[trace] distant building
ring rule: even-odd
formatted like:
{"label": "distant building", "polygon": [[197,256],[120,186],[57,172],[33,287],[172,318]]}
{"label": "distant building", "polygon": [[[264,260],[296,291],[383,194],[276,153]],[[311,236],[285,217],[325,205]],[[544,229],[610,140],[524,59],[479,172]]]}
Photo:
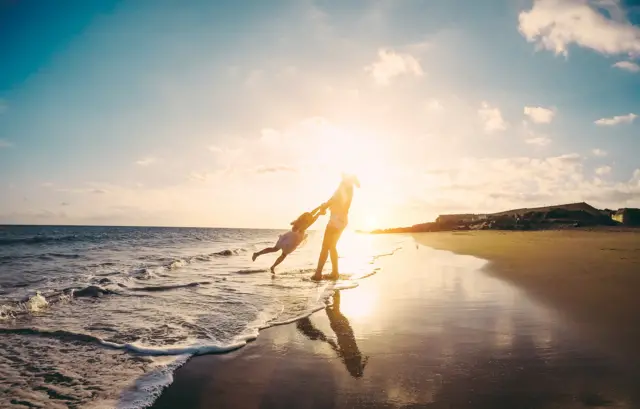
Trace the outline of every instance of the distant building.
{"label": "distant building", "polygon": [[640,226],[640,209],[636,208],[621,208],[610,217],[614,220],[624,225],[633,226]]}
{"label": "distant building", "polygon": [[480,221],[488,219],[486,214],[449,214],[447,215],[441,215],[436,219],[436,223],[441,224],[447,224],[466,223]]}

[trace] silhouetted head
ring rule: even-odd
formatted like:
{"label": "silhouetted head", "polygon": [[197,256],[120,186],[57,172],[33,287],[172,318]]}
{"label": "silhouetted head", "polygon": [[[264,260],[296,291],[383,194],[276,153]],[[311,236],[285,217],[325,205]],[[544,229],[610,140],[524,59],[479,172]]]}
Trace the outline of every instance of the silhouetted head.
{"label": "silhouetted head", "polygon": [[290,223],[293,227],[292,228],[293,231],[305,231],[313,222],[313,217],[309,212],[305,212],[294,221]]}
{"label": "silhouetted head", "polygon": [[351,376],[355,378],[361,378],[364,374],[364,370],[367,364],[368,357],[363,357],[360,353],[350,356],[344,356],[344,362],[346,367]]}
{"label": "silhouetted head", "polygon": [[358,176],[356,176],[352,174],[342,173],[342,179],[341,184],[351,187],[355,186],[359,188],[360,187],[360,183],[357,177]]}

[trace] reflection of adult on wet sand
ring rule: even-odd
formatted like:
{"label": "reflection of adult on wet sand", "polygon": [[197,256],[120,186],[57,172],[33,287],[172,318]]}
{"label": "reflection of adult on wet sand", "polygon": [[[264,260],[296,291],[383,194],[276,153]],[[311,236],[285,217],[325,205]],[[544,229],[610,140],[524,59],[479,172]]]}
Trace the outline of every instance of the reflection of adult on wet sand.
{"label": "reflection of adult on wet sand", "polygon": [[305,318],[297,322],[297,328],[306,336],[312,340],[320,340],[328,343],[344,363],[347,369],[352,376],[357,378],[362,377],[368,358],[363,356],[357,345],[354,333],[347,318],[340,311],[340,292],[339,290],[334,293],[334,301],[332,306],[326,308],[326,312],[332,329],[335,333],[337,338],[337,343],[329,338],[321,331],[313,326],[309,318]]}

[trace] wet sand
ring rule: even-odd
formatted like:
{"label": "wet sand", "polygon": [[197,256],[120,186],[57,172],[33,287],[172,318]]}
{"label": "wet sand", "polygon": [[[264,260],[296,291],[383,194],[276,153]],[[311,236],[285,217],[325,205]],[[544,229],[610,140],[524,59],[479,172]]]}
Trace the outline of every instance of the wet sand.
{"label": "wet sand", "polygon": [[[639,367],[594,338],[590,337],[569,316],[547,306],[510,283],[488,274],[485,260],[431,249],[418,244],[425,241],[420,236],[408,237],[403,250],[386,259],[381,272],[360,282],[359,288],[337,292],[332,306],[296,323],[264,330],[257,340],[241,350],[225,355],[195,357],[176,372],[174,382],[155,403],[154,408],[508,408],[588,408],[599,407],[640,408]],[[439,240],[442,247],[451,239],[443,235]]]}
{"label": "wet sand", "polygon": [[483,258],[490,261],[485,269],[487,273],[508,281],[525,290],[531,296],[554,308],[604,344],[605,348],[616,350],[625,357],[640,362],[640,252],[640,229],[629,229],[625,231],[603,230],[568,230],[525,232],[503,232],[493,231],[430,233],[413,235],[416,241],[430,247]]}

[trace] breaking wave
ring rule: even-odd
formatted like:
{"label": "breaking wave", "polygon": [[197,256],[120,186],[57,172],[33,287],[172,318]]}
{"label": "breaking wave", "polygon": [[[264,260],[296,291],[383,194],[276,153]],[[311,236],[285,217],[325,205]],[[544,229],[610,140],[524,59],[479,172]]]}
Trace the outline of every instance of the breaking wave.
{"label": "breaking wave", "polygon": [[193,283],[174,285],[159,286],[137,287],[133,287],[128,289],[131,291],[137,291],[156,292],[173,290],[177,289],[186,288],[199,287],[199,286],[212,284],[212,282],[191,282]]}
{"label": "breaking wave", "polygon": [[217,354],[229,352],[240,348],[244,346],[249,342],[257,338],[257,334],[248,335],[242,339],[230,344],[224,345],[207,344],[164,347],[147,346],[134,343],[121,343],[109,341],[94,335],[63,330],[51,330],[35,328],[4,328],[0,327],[0,334],[6,335],[10,334],[34,336],[53,338],[64,341],[75,342],[91,343],[103,346],[107,348],[125,350],[139,354],[152,356],[181,355],[185,354],[192,355]]}

